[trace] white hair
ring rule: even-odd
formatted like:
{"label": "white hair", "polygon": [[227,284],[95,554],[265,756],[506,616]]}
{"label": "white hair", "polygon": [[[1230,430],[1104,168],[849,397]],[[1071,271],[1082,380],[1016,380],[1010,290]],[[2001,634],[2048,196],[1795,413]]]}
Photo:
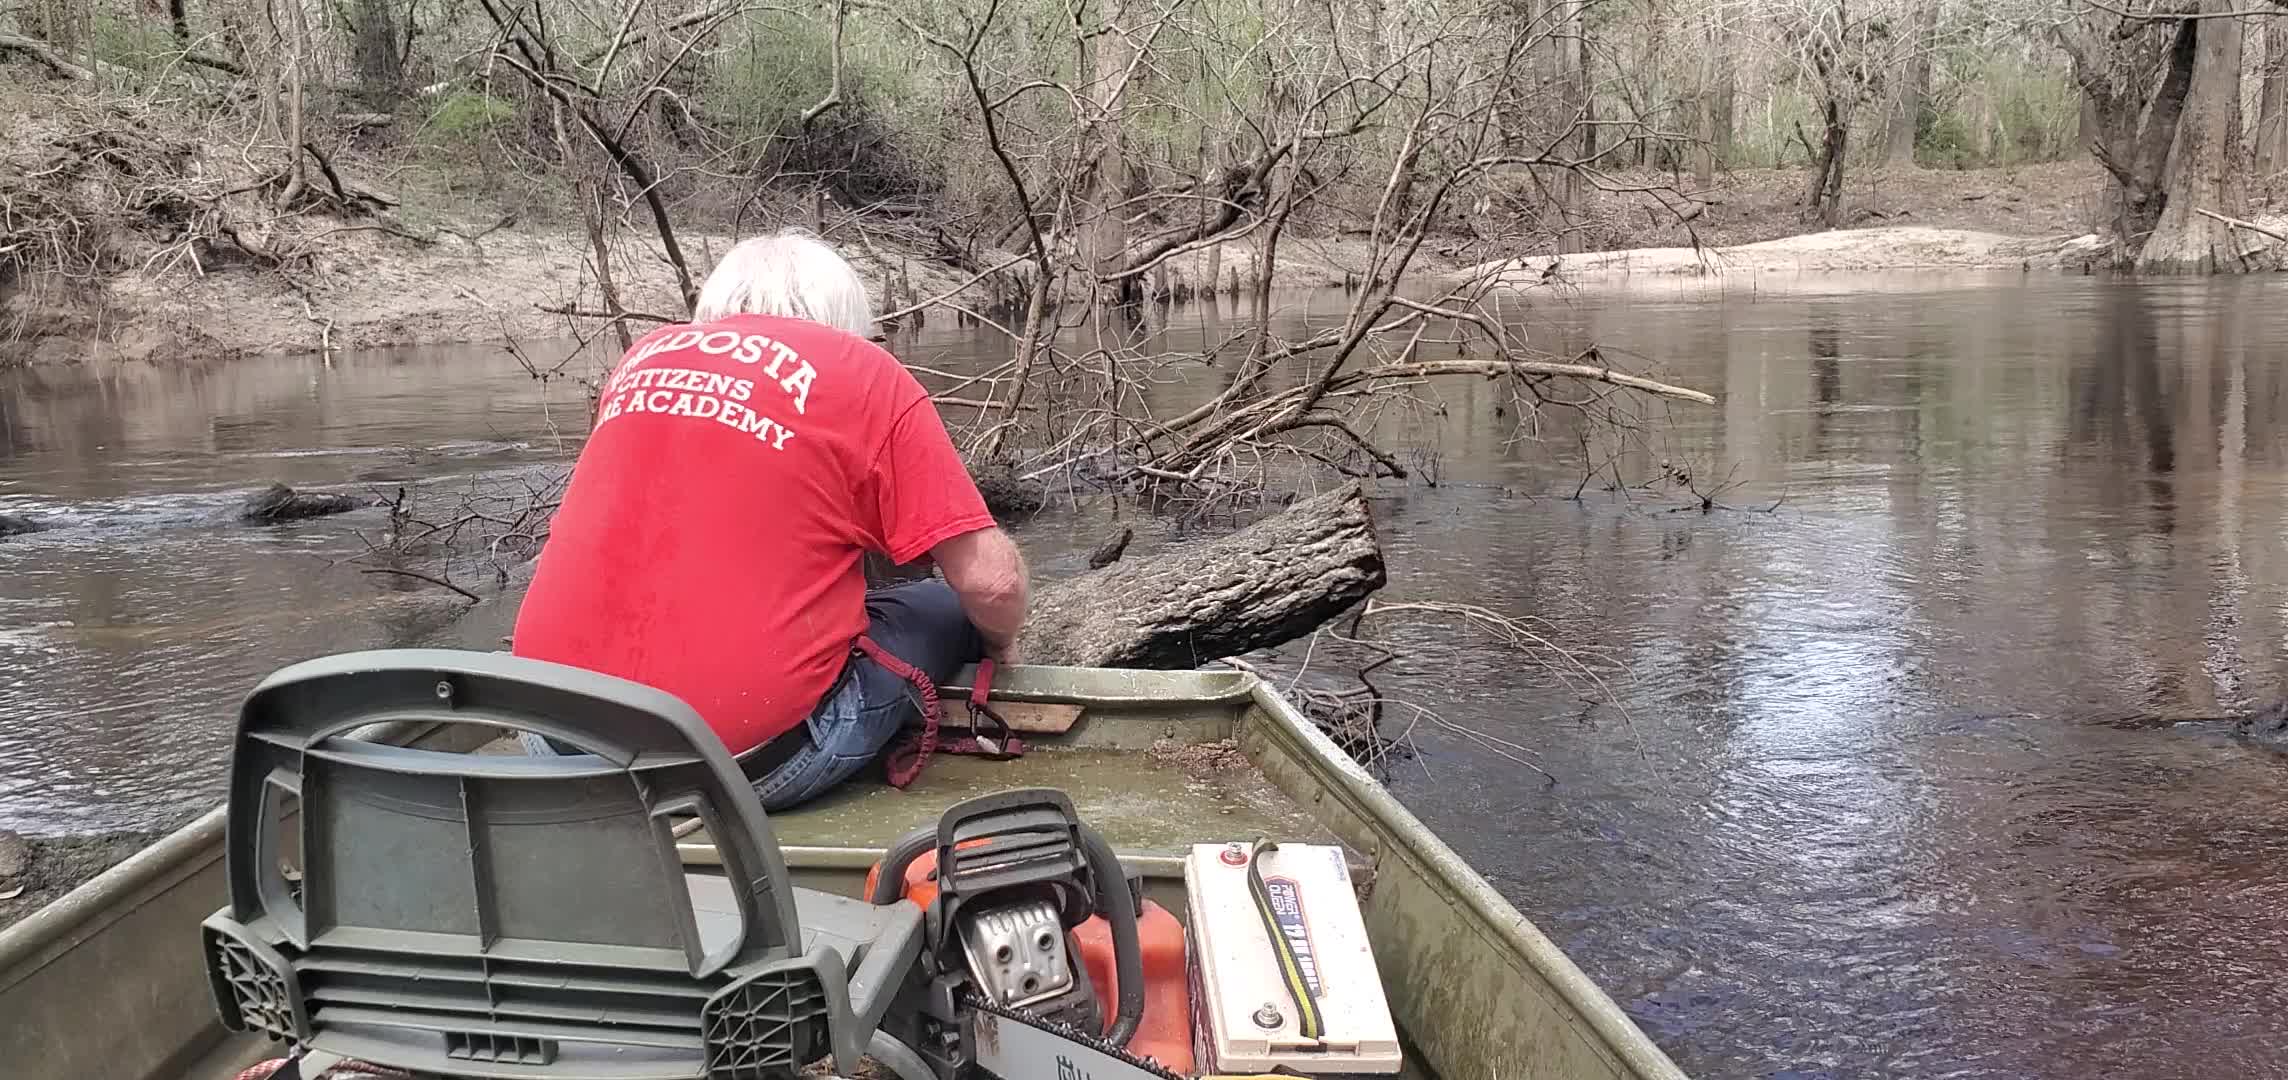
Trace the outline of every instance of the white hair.
{"label": "white hair", "polygon": [[749,238],[738,243],[726,252],[701,288],[692,321],[702,323],[741,313],[766,314],[804,319],[832,326],[865,338],[874,334],[874,315],[867,286],[856,270],[827,244],[805,233],[789,230],[773,236]]}

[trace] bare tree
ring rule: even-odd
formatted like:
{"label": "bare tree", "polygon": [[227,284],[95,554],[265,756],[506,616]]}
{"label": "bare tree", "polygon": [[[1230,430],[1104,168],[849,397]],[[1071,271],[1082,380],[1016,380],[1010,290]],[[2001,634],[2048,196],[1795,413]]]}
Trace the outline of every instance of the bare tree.
{"label": "bare tree", "polygon": [[1734,37],[1726,5],[1710,5],[1704,9],[1707,22],[1694,102],[1698,151],[1694,158],[1694,178],[1702,187],[1712,183],[1717,169],[1730,163],[1735,120],[1734,109],[1736,78],[1734,67]]}
{"label": "bare tree", "polygon": [[2266,181],[2288,167],[2288,24],[2276,19],[2266,21],[2262,29],[2262,55],[2259,79],[2259,109],[2252,142],[2253,166],[2257,176]]}
{"label": "bare tree", "polygon": [[[584,78],[572,71],[548,20],[545,5],[534,0],[478,0],[499,33],[491,57],[544,96],[558,148],[569,163],[580,159],[566,127],[568,121],[577,125],[610,162],[649,212],[666,260],[674,271],[685,312],[695,304],[697,289],[662,191],[659,170],[631,145],[626,135],[685,55],[729,18],[714,8],[702,9],[706,17],[691,21],[688,36],[670,60],[641,85],[633,88],[616,122],[607,119],[606,89],[614,62],[628,42],[643,0],[631,0],[619,19],[611,43]],[[601,205],[601,186],[586,172],[576,184],[578,207],[590,239],[596,272],[616,331],[626,337],[609,261],[609,230]]]}
{"label": "bare tree", "polygon": [[1841,224],[1845,168],[1851,148],[1851,134],[1863,111],[1882,101],[1891,80],[1935,45],[1923,32],[1926,24],[1910,10],[1910,0],[1778,0],[1760,6],[1768,48],[1784,62],[1813,105],[1816,134],[1806,133],[1799,124],[1795,133],[1812,165],[1802,206],[1805,219],[1832,228]]}
{"label": "bare tree", "polygon": [[286,180],[279,197],[281,206],[292,207],[298,202],[306,186],[303,146],[305,142],[307,69],[312,57],[312,45],[303,0],[270,0],[271,17],[284,47],[280,89],[285,119],[283,146],[287,164]]}
{"label": "bare tree", "polygon": [[[2240,87],[2244,45],[2244,21],[2237,16],[2181,21],[2178,33],[2191,40],[2191,74],[2165,179],[2165,198],[2152,231],[2138,251],[2137,268],[2142,272],[2206,272],[2240,269],[2241,249],[2233,224],[2224,217],[2245,214],[2245,158]],[[2231,0],[2203,0],[2201,12],[2221,16],[2239,9]]]}
{"label": "bare tree", "polygon": [[2055,35],[2072,60],[2074,75],[2098,130],[2091,149],[2112,179],[2110,229],[2115,262],[2147,272],[2236,270],[2246,268],[2234,223],[2245,199],[2239,89],[2244,46],[2243,7],[2221,0],[2204,0],[2194,9],[2163,2],[2136,9],[2077,0],[2076,9],[2055,24]]}
{"label": "bare tree", "polygon": [[1932,44],[1938,40],[1942,0],[1924,0],[1913,15],[1914,37],[1924,46],[1911,49],[1902,75],[1895,85],[1885,139],[1883,163],[1893,166],[1912,166],[1915,162],[1916,146],[1929,110],[1933,69]]}

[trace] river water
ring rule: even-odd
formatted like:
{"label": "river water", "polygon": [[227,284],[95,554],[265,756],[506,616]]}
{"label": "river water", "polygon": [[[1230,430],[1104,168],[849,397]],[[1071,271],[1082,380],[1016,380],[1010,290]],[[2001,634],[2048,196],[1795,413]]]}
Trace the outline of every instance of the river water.
{"label": "river water", "polygon": [[[2154,726],[2143,715],[2208,716],[2288,689],[2288,385],[2271,344],[2288,338],[2288,291],[2265,281],[2127,285],[2077,277],[1895,276],[1739,286],[1666,283],[1592,295],[1537,295],[1518,311],[1545,348],[1601,347],[1654,359],[1663,377],[1718,393],[1718,408],[1676,407],[1647,444],[1722,505],[1703,514],[1677,484],[1619,494],[1579,483],[1577,468],[1516,433],[1516,415],[1489,383],[1438,387],[1442,414],[1394,426],[1435,484],[1384,485],[1376,506],[1394,577],[1385,600],[1472,601],[1613,662],[1568,679],[1445,618],[1384,628],[1404,654],[1377,677],[1419,755],[1393,766],[1391,787],[1579,961],[1692,1075],[1706,1077],[2287,1077],[2288,758],[2234,742],[2218,725]],[[0,373],[0,510],[46,515],[59,528],[0,542],[0,827],[47,834],[170,824],[213,805],[234,701],[267,670],[323,651],[424,642],[491,647],[501,620],[454,620],[434,591],[346,566],[385,525],[378,511],[265,530],[218,523],[233,501],[270,479],[364,491],[541,469],[576,445],[577,395],[541,391],[497,349],[441,349],[214,365]],[[1109,525],[1094,511],[1048,514],[1018,530],[1045,573],[1069,573]],[[898,345],[908,360],[956,370],[998,360],[990,337],[941,326]],[[1178,347],[1223,335],[1232,315],[1196,309],[1170,319]],[[1217,374],[1204,368],[1151,391],[1164,410],[1212,392]],[[1342,660],[1334,646],[1284,649],[1275,669],[1326,674]],[[1339,295],[1290,301],[1284,327],[1333,315]]]}

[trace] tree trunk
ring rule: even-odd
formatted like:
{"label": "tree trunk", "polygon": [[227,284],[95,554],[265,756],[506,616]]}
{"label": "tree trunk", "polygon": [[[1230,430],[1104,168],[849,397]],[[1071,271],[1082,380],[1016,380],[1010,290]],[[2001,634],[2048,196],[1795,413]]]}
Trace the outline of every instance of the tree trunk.
{"label": "tree trunk", "polygon": [[1024,635],[1026,659],[1041,664],[1150,668],[1186,668],[1297,639],[1357,604],[1386,583],[1385,565],[1363,490],[1356,484],[1304,501],[1232,535],[1127,559],[1039,590]]}
{"label": "tree trunk", "polygon": [[1714,34],[1712,42],[1718,75],[1714,86],[1710,126],[1714,165],[1719,168],[1729,168],[1734,161],[1735,94],[1737,83],[1735,59],[1738,53],[1735,33],[1730,26],[1720,24]]}
{"label": "tree trunk", "polygon": [[26,30],[53,48],[68,61],[76,59],[72,56],[80,46],[82,22],[85,17],[76,0],[35,0],[22,10],[19,16]]}
{"label": "tree trunk", "polygon": [[282,32],[289,37],[286,61],[283,71],[285,110],[285,149],[288,165],[278,203],[282,210],[293,211],[306,189],[306,173],[302,145],[305,139],[305,101],[306,66],[310,54],[308,26],[302,0],[282,0],[287,10],[281,24]]}
{"label": "tree trunk", "polygon": [[[1586,58],[1585,50],[1575,48],[1585,24],[1581,0],[1552,0],[1559,6],[1552,13],[1552,68],[1560,98],[1558,112],[1570,129],[1558,145],[1557,156],[1572,158],[1581,156],[1585,142],[1585,78],[1579,62]],[[1560,253],[1576,253],[1583,249],[1581,224],[1585,216],[1585,184],[1577,170],[1566,169],[1558,179],[1560,230],[1557,249]]]}
{"label": "tree trunk", "polygon": [[2259,115],[2253,141],[2255,171],[2260,178],[2267,178],[2288,166],[2288,26],[2281,25],[2278,20],[2268,20],[2263,29],[2264,48],[2259,99]]}
{"label": "tree trunk", "polygon": [[[1125,75],[1134,58],[1131,40],[1123,34],[1107,33],[1092,39],[1094,86],[1090,95],[1098,110],[1095,160],[1082,184],[1085,192],[1086,220],[1083,254],[1091,271],[1105,274],[1118,269],[1128,248],[1127,230],[1121,205],[1127,196],[1129,178],[1125,139]],[[1123,305],[1134,302],[1141,287],[1141,277],[1132,276],[1094,290],[1100,302]],[[1120,25],[1125,4],[1113,3],[1106,12],[1110,25]]]}
{"label": "tree trunk", "polygon": [[2199,21],[2184,22],[2171,40],[2162,78],[2125,148],[2130,157],[2119,184],[2121,217],[2117,233],[2124,256],[2139,251],[2157,224],[2168,197],[2164,182],[2178,138],[2178,129],[2191,97],[2190,93],[2199,53]]}
{"label": "tree trunk", "polygon": [[1844,165],[1848,141],[1847,118],[1840,104],[1831,99],[1822,105],[1822,136],[1813,167],[1805,209],[1805,218],[1817,221],[1827,229],[1840,226]]}
{"label": "tree trunk", "polygon": [[[1195,292],[1205,294],[1200,297],[1212,307],[1221,286],[1223,243],[1217,242],[1207,248],[1201,277],[1205,283],[1195,287]],[[1217,163],[1219,159],[1211,153],[1209,127],[1204,124],[1199,129],[1195,171],[1203,184],[1218,173]],[[1209,206],[1203,199],[1195,205],[1196,223],[1205,237],[1209,232]],[[1201,80],[1205,84],[1204,59]]]}
{"label": "tree trunk", "polygon": [[[1697,128],[1695,135],[1696,145],[1692,150],[1693,175],[1696,185],[1704,188],[1712,184],[1717,163],[1715,94],[1712,87],[1704,87],[1696,100]],[[1729,79],[1728,70],[1718,77]]]}
{"label": "tree trunk", "polygon": [[1893,167],[1912,167],[1915,163],[1915,151],[1924,116],[1928,109],[1932,71],[1930,43],[1935,34],[1939,4],[1934,0],[1927,0],[1917,20],[1911,57],[1899,82],[1885,136],[1884,164]]}
{"label": "tree trunk", "polygon": [[404,89],[403,54],[401,47],[397,8],[403,6],[386,0],[359,0],[353,30],[352,54],[362,93],[369,105],[380,111],[391,111],[400,99]]}
{"label": "tree trunk", "polygon": [[1722,23],[1723,13],[1712,10],[1706,37],[1695,112],[1697,146],[1693,158],[1694,181],[1701,186],[1712,184],[1716,170],[1729,164],[1732,138],[1734,88],[1736,80],[1729,53],[1730,35]]}
{"label": "tree trunk", "polygon": [[[2243,166],[2240,79],[2244,40],[2243,22],[2232,17],[2184,22],[2182,33],[2196,35],[2191,79],[2168,164],[2165,196],[2152,232],[2140,249],[2136,268],[2141,272],[2216,272],[2241,270],[2236,239],[2230,226],[2198,211],[2205,210],[2234,217],[2243,216],[2245,194],[2240,176]],[[2236,0],[2203,0],[2203,12],[2218,13],[2233,11]]]}
{"label": "tree trunk", "polygon": [[1581,156],[1585,159],[1594,159],[1599,153],[1599,133],[1596,123],[1595,83],[1593,67],[1593,55],[1588,17],[1589,9],[1586,1],[1575,6],[1576,58],[1572,73],[1576,84],[1575,92],[1580,105],[1583,125],[1581,133]]}

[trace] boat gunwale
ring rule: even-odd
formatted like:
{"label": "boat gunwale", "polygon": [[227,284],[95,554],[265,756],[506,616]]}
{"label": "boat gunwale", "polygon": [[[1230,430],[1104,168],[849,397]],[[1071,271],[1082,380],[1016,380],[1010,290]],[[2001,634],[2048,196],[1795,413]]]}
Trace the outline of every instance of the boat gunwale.
{"label": "boat gunwale", "polygon": [[[1345,804],[1344,808],[1420,868],[1419,878],[1507,946],[1585,1020],[1600,1040],[1641,1080],[1686,1080],[1690,1079],[1569,956],[1379,782],[1266,681],[1257,678],[1253,686],[1254,704],[1273,722],[1266,727],[1271,737],[1288,744],[1283,749]],[[1388,851],[1371,854],[1378,862]]]}
{"label": "boat gunwale", "polygon": [[[134,912],[140,899],[148,899],[226,856],[227,800],[76,886],[0,932],[0,992],[28,978],[73,945]],[[448,721],[383,721],[355,731],[355,738],[397,746],[412,746],[450,727]],[[75,936],[75,932],[100,921],[88,934]]]}

